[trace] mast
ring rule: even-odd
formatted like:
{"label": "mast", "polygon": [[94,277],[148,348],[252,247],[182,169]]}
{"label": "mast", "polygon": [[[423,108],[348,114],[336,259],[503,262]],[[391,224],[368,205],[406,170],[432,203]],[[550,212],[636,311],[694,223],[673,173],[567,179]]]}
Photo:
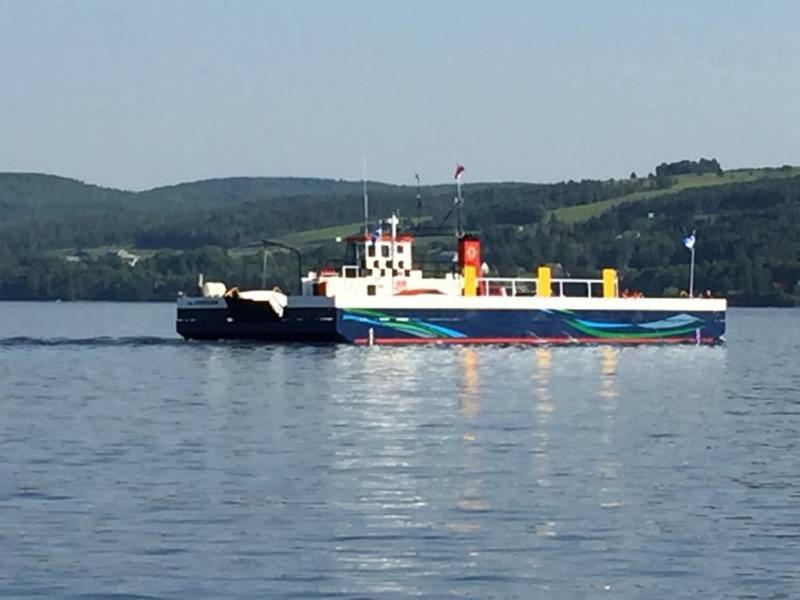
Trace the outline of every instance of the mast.
{"label": "mast", "polygon": [[464,236],[462,221],[462,211],[463,201],[461,187],[462,180],[461,179],[462,174],[465,169],[461,164],[457,164],[455,174],[455,178],[457,186],[457,194],[455,201],[457,222],[456,231],[456,237],[459,239]]}
{"label": "mast", "polygon": [[390,258],[391,262],[391,267],[390,271],[391,277],[391,285],[392,293],[394,293],[394,276],[396,268],[395,257],[395,250],[397,235],[397,226],[399,222],[396,212],[393,212],[390,219],[391,227],[391,254]]}
{"label": "mast", "polygon": [[682,240],[686,248],[690,250],[691,255],[690,262],[690,274],[688,295],[691,299],[694,294],[694,282],[695,260],[696,230],[695,228],[691,234]]}
{"label": "mast", "polygon": [[261,290],[266,289],[266,278],[267,256],[267,247],[265,244],[262,250],[262,261],[261,284]]}
{"label": "mast", "polygon": [[421,198],[420,187],[420,177],[418,173],[415,173],[416,185],[417,214],[418,222],[418,226],[421,219],[422,202]]}
{"label": "mast", "polygon": [[362,157],[362,184],[363,194],[364,216],[364,234],[369,237],[369,210],[367,186],[367,158],[365,154]]}
{"label": "mast", "polygon": [[457,180],[457,196],[456,201],[457,225],[456,236],[459,238],[463,237],[462,216],[462,210],[463,200],[461,192],[461,181],[460,176]]}
{"label": "mast", "polygon": [[695,242],[694,244],[695,236],[695,232],[693,231],[692,235],[693,243],[692,241],[691,252],[690,274],[689,291],[689,298],[693,298],[694,286],[695,257]]}

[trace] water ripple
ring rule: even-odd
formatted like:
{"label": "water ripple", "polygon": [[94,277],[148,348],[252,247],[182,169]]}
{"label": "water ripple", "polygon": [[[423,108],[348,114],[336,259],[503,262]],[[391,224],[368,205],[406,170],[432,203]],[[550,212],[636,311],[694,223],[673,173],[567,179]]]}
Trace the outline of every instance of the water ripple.
{"label": "water ripple", "polygon": [[558,597],[588,598],[796,597],[800,577],[795,558],[800,542],[800,481],[795,463],[798,435],[797,311],[731,311],[729,341],[722,347],[414,348],[187,343],[172,336],[174,306],[61,304],[2,307],[12,317],[0,322],[0,494],[2,561],[0,568],[0,597],[137,600],[176,598]]}

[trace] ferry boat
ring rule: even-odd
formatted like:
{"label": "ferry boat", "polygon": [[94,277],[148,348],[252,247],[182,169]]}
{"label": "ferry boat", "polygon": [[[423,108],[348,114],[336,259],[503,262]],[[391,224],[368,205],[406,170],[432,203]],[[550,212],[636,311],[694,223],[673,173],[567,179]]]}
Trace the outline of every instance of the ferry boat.
{"label": "ferry boat", "polygon": [[238,290],[217,282],[202,283],[198,296],[180,296],[177,303],[177,332],[186,339],[213,340],[227,339],[275,342],[334,342],[371,345],[448,344],[715,344],[724,340],[727,302],[723,299],[621,297],[616,270],[604,269],[598,279],[555,278],[549,266],[540,266],[531,278],[502,278],[486,276],[482,268],[480,239],[464,234],[457,239],[457,269],[440,277],[427,276],[413,264],[413,236],[397,232],[397,218],[390,219],[391,233],[364,233],[347,238],[350,260],[342,268],[312,271],[302,278],[300,295],[287,295],[277,289]]}

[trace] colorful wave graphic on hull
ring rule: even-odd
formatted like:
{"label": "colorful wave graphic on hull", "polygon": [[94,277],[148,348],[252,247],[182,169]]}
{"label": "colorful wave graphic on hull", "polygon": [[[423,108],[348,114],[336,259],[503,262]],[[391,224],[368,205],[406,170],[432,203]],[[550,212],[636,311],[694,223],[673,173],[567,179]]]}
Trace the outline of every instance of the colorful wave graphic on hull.
{"label": "colorful wave graphic on hull", "polygon": [[383,327],[408,334],[415,337],[424,338],[462,338],[467,336],[458,331],[413,318],[392,316],[378,311],[368,310],[355,310],[344,312],[342,320],[354,321],[376,327]]}
{"label": "colorful wave graphic on hull", "polygon": [[557,315],[567,324],[583,334],[600,339],[644,339],[691,335],[696,333],[703,326],[703,321],[699,318],[683,313],[659,320],[640,323],[629,323],[606,321],[594,321],[579,318],[570,311],[545,311]]}
{"label": "colorful wave graphic on hull", "polygon": [[[563,335],[565,339],[579,338],[586,339],[628,341],[662,339],[677,337],[697,336],[704,323],[702,319],[683,313],[650,321],[635,323],[615,321],[605,321],[581,318],[571,311],[543,310],[563,326]],[[397,316],[374,310],[361,309],[344,311],[341,317],[342,321],[351,321],[377,328],[387,329],[411,338],[458,341],[476,338],[461,331],[439,325],[415,317]],[[538,336],[529,330],[527,337],[534,339]]]}

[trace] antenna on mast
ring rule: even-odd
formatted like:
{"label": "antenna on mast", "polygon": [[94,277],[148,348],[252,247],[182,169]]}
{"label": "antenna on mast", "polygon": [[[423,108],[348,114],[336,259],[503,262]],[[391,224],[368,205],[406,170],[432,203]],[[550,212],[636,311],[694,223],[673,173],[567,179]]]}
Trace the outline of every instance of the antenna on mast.
{"label": "antenna on mast", "polygon": [[368,203],[367,180],[367,158],[365,153],[362,157],[362,184],[363,192],[364,214],[364,231],[365,235],[369,236],[369,210]]}
{"label": "antenna on mast", "polygon": [[461,182],[462,184],[461,176],[465,169],[463,165],[457,163],[455,173],[455,178],[457,186],[457,196],[455,199],[456,214],[457,218],[456,235],[459,239],[464,236],[464,232],[462,222],[462,213],[463,201],[461,189]]}
{"label": "antenna on mast", "polygon": [[422,203],[420,189],[420,177],[418,173],[415,173],[416,185],[417,214],[418,223],[420,222],[421,218]]}

